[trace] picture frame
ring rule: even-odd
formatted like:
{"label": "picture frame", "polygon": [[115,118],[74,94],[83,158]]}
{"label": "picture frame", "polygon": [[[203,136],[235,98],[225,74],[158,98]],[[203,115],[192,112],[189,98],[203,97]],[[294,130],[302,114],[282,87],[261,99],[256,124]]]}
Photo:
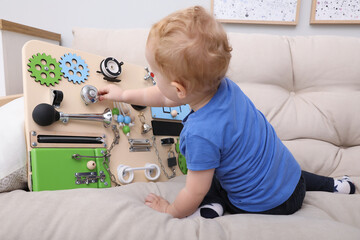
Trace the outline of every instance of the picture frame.
{"label": "picture frame", "polygon": [[274,0],[213,0],[211,2],[211,9],[212,13],[219,22],[226,23],[258,24],[293,25],[297,25],[299,18],[301,0],[284,0],[282,1]]}
{"label": "picture frame", "polygon": [[330,0],[312,0],[312,6],[311,13],[310,24],[360,24],[360,0],[344,0],[340,1]]}

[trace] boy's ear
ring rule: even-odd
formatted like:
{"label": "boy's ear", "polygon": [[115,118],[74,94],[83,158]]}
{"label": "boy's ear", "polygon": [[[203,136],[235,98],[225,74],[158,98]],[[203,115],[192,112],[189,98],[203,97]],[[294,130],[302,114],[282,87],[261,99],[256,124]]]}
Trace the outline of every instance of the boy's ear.
{"label": "boy's ear", "polygon": [[171,85],[175,87],[176,89],[177,94],[179,99],[182,99],[186,97],[187,93],[186,87],[182,84],[178,82],[171,82]]}

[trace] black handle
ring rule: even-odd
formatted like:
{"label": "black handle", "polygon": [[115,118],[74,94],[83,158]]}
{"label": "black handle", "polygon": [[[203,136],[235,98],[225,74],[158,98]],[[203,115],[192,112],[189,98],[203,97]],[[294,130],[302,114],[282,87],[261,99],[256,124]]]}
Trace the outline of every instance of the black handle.
{"label": "black handle", "polygon": [[60,118],[60,113],[56,111],[54,107],[52,105],[44,103],[41,103],[35,107],[32,113],[32,117],[35,122],[39,125],[42,126],[46,126],[50,125],[56,121],[58,121]]}

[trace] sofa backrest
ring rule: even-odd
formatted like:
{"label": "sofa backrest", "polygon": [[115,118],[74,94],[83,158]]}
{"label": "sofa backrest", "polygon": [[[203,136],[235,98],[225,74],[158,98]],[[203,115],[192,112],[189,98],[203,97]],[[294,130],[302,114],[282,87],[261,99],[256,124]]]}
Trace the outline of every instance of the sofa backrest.
{"label": "sofa backrest", "polygon": [[145,46],[149,29],[129,29],[111,30],[103,29],[81,28],[73,28],[73,37],[72,48],[96,54],[101,56],[108,57],[112,56],[120,61],[127,62],[143,66],[147,66],[145,55]]}
{"label": "sofa backrest", "polygon": [[[292,37],[272,35],[229,33],[229,39],[233,49],[228,75],[233,81],[237,83],[263,113],[274,127],[279,136],[294,155],[304,170],[325,175],[340,176],[344,174],[360,176],[360,142],[360,39],[346,37],[326,36]],[[147,66],[144,54],[148,29],[131,29],[111,30],[74,28],[73,48],[105,56],[113,56],[122,61]]]}
{"label": "sofa backrest", "polygon": [[360,151],[360,39],[331,36],[292,37],[261,35],[245,35],[230,32],[229,37],[233,47],[233,58],[228,75],[241,86],[243,90],[263,113],[275,128],[279,136],[290,149],[300,163],[303,169],[326,175],[340,176],[344,174],[359,175],[360,162],[356,160]]}

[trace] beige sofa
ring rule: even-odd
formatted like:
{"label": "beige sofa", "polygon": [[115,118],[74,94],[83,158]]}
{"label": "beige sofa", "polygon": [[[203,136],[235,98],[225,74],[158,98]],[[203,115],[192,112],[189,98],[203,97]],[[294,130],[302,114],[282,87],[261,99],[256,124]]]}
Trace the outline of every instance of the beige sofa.
{"label": "beige sofa", "polygon": [[[156,212],[144,205],[144,198],[148,193],[153,192],[173,201],[177,193],[184,185],[185,177],[178,177],[168,182],[158,183],[136,183],[121,187],[103,190],[91,189],[30,193],[23,190],[18,190],[0,194],[0,239],[328,239],[360,239],[360,61],[360,39],[331,36],[291,37],[271,35],[249,35],[234,33],[228,33],[234,51],[228,76],[239,85],[271,122],[280,137],[289,148],[304,170],[328,176],[340,177],[346,174],[352,178],[357,187],[355,195],[347,195],[319,192],[307,192],[302,209],[290,216],[276,216],[249,214],[227,215],[211,220],[201,218],[189,219],[173,219],[169,215]],[[148,29],[108,30],[75,28],[74,35],[73,48],[105,56],[113,56],[122,61],[146,66],[144,50]]]}

